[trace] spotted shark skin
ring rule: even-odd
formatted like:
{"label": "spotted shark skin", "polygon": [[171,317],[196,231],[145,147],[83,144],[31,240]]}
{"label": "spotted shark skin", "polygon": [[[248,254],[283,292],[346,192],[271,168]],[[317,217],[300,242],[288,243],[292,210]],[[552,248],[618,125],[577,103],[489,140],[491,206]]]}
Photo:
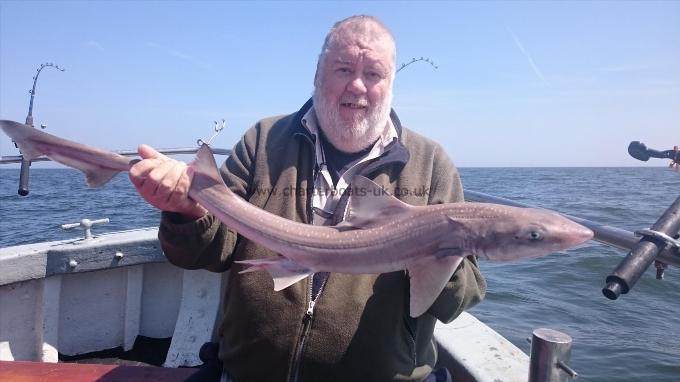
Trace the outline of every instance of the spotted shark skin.
{"label": "spotted shark skin", "polygon": [[[265,270],[272,276],[275,290],[282,290],[316,272],[331,272],[355,274],[382,273],[407,270],[410,281],[410,316],[415,317],[424,314],[441,292],[465,256],[478,256],[481,260],[510,261],[541,256],[571,248],[593,238],[592,231],[556,213],[541,209],[521,208],[485,203],[451,203],[411,207],[387,193],[366,177],[356,176],[351,185],[354,189],[348,208],[348,219],[337,226],[315,226],[292,221],[255,207],[235,194],[224,184],[209,146],[203,144],[190,166],[193,171],[193,179],[188,195],[231,229],[278,254],[270,257],[235,262],[246,266],[239,274]],[[101,186],[117,173],[128,170],[134,161],[117,154],[60,138],[17,122],[1,120],[0,128],[16,142],[27,160],[41,155],[84,172],[89,185],[93,187]]]}

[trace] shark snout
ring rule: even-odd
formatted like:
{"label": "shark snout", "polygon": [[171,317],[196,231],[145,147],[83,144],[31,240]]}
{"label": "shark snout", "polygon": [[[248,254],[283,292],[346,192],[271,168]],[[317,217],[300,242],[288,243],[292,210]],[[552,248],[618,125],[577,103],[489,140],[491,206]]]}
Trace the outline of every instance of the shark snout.
{"label": "shark snout", "polygon": [[592,230],[580,224],[570,221],[569,220],[567,227],[564,228],[565,234],[565,243],[567,247],[572,247],[586,242],[592,239],[594,235]]}

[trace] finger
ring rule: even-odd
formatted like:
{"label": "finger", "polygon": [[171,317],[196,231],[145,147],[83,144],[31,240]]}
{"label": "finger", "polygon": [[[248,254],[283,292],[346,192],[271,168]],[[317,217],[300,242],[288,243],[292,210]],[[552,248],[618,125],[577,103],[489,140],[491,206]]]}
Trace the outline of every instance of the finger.
{"label": "finger", "polygon": [[129,171],[129,176],[131,180],[135,186],[141,185],[151,171],[155,168],[164,163],[162,160],[156,159],[144,159],[132,166]]}
{"label": "finger", "polygon": [[175,166],[169,170],[167,177],[176,180],[172,190],[169,194],[165,202],[170,205],[175,205],[180,208],[185,207],[192,204],[187,202],[189,202],[187,193],[188,189],[184,184],[183,180],[186,178],[186,165],[182,164],[182,165]]}
{"label": "finger", "polygon": [[142,177],[147,176],[148,173],[154,168],[165,162],[165,161],[158,159],[143,159],[136,163],[130,167],[129,171],[133,176],[138,177]]}
{"label": "finger", "polygon": [[169,160],[170,158],[161,153],[157,151],[152,147],[148,145],[144,144],[142,144],[138,146],[138,152],[140,156],[144,159],[162,159]]}
{"label": "finger", "polygon": [[174,195],[169,199],[169,203],[182,207],[182,211],[178,211],[189,217],[197,219],[205,215],[208,211],[189,196],[189,192],[193,176],[193,170],[190,166],[186,166],[181,176],[178,181]]}
{"label": "finger", "polygon": [[162,202],[167,198],[168,194],[172,189],[176,183],[176,179],[168,178],[168,173],[172,167],[177,165],[178,162],[171,161],[167,161],[160,164],[149,171],[142,184],[140,193],[147,196],[156,203]]}

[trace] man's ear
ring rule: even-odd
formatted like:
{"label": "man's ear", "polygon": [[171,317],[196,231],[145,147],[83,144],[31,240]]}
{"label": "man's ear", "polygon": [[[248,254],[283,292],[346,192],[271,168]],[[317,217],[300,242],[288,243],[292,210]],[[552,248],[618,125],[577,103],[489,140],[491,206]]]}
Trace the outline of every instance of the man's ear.
{"label": "man's ear", "polygon": [[319,86],[320,76],[321,63],[321,59],[320,58],[317,62],[315,74],[314,79],[314,86],[317,87]]}
{"label": "man's ear", "polygon": [[321,82],[321,74],[322,66],[321,60],[323,60],[323,57],[319,57],[319,60],[316,61],[316,71],[314,74],[314,87],[319,87],[319,86]]}

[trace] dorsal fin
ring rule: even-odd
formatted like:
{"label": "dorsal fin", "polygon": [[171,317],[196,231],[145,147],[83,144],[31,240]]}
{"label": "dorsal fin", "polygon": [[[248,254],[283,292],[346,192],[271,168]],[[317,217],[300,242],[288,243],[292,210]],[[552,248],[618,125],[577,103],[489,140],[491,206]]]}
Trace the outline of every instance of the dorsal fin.
{"label": "dorsal fin", "polygon": [[211,147],[204,143],[201,146],[197,152],[195,159],[188,165],[193,169],[195,173],[201,173],[206,175],[211,178],[221,180],[221,175],[220,177],[219,172]]}
{"label": "dorsal fin", "polygon": [[352,189],[352,194],[349,203],[346,225],[356,228],[365,228],[384,224],[386,220],[391,219],[406,212],[413,207],[401,201],[389,194],[386,190],[364,176],[358,175],[354,177],[351,185]]}
{"label": "dorsal fin", "polygon": [[226,192],[229,191],[220,175],[212,150],[205,142],[198,150],[194,159],[189,165],[190,170],[193,172],[192,182],[190,188],[190,194],[216,185],[227,188]]}

